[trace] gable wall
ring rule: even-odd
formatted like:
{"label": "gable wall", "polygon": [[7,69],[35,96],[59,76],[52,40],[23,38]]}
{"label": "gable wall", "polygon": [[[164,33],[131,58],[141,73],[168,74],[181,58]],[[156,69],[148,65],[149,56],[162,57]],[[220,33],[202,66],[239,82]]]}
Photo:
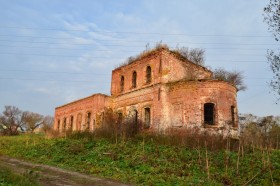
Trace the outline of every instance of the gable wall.
{"label": "gable wall", "polygon": [[191,62],[187,61],[183,61],[179,59],[173,54],[169,51],[163,51],[162,54],[162,59],[163,63],[162,68],[162,82],[165,83],[172,82],[184,79],[185,80],[210,79],[212,76],[212,72],[211,72],[200,66],[196,65]]}

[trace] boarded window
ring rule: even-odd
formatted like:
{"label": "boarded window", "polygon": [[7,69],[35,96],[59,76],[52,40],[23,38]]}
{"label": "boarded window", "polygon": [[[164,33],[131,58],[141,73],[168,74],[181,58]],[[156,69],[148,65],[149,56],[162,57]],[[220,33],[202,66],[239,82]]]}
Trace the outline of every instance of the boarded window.
{"label": "boarded window", "polygon": [[124,76],[121,76],[120,89],[121,92],[125,91],[124,90]]}
{"label": "boarded window", "polygon": [[86,129],[89,130],[90,128],[91,114],[89,111],[87,114],[86,127]]}
{"label": "boarded window", "polygon": [[150,108],[145,108],[145,123],[144,127],[145,129],[150,128],[151,119],[151,115]]}
{"label": "boarded window", "polygon": [[149,66],[147,66],[146,71],[146,81],[147,85],[149,83],[151,83],[152,73],[151,75],[152,71],[151,73],[151,67]]}
{"label": "boarded window", "polygon": [[70,116],[70,130],[74,129],[73,128],[73,124],[74,120],[73,116]]}
{"label": "boarded window", "polygon": [[137,84],[137,74],[135,70],[132,75],[132,88],[136,88]]}
{"label": "boarded window", "polygon": [[171,121],[173,127],[182,127],[183,125],[183,115],[182,104],[178,103],[174,103],[172,106],[173,114]]}
{"label": "boarded window", "polygon": [[212,103],[205,103],[204,106],[204,124],[213,125],[215,124],[215,111],[214,104]]}

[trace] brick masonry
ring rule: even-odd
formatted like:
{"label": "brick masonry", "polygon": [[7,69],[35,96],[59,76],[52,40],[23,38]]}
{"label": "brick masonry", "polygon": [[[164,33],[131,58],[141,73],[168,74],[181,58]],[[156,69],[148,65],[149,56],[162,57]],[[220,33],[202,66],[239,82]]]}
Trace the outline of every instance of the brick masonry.
{"label": "brick masonry", "polygon": [[225,132],[225,129],[235,132],[238,126],[236,93],[237,89],[232,84],[222,81],[213,79],[211,71],[203,67],[186,60],[181,56],[165,48],[159,48],[145,54],[128,64],[112,70],[111,91],[111,96],[101,94],[97,94],[60,106],[55,109],[55,120],[54,129],[59,130],[89,130],[93,131],[101,125],[103,118],[104,110],[111,109],[116,113],[120,113],[124,118],[137,117],[137,121],[143,123],[142,129],[153,132],[164,132],[168,129],[173,128],[191,128],[195,127],[204,130],[213,131],[221,133]]}

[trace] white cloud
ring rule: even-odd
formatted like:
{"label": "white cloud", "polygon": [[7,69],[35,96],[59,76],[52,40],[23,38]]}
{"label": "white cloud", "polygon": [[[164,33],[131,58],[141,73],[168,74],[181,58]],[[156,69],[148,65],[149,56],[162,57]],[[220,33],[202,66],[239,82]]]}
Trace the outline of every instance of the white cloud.
{"label": "white cloud", "polygon": [[[38,2],[18,3],[7,1],[0,8],[0,25],[13,25],[19,27],[31,27],[40,29],[1,29],[0,34],[33,36],[45,38],[8,38],[17,41],[28,41],[25,43],[0,41],[4,45],[13,45],[17,47],[2,47],[1,51],[23,54],[28,53],[32,55],[0,55],[1,68],[36,71],[63,72],[67,73],[34,73],[24,72],[20,73],[6,72],[8,77],[38,79],[37,81],[21,81],[21,92],[34,91],[34,100],[54,99],[52,106],[90,95],[94,92],[110,92],[110,82],[104,82],[110,80],[110,70],[130,56],[136,55],[144,49],[148,42],[152,48],[155,42],[162,41],[175,47],[178,43],[182,46],[207,48],[207,65],[217,65],[244,71],[247,77],[272,77],[266,73],[260,74],[269,67],[264,58],[256,56],[265,54],[267,46],[262,46],[263,50],[246,52],[243,48],[256,48],[261,46],[247,46],[237,45],[237,50],[227,50],[223,49],[232,47],[234,43],[271,43],[272,39],[266,38],[209,37],[201,35],[263,35],[268,27],[262,22],[262,8],[266,2],[251,0],[223,1],[217,0],[209,1],[163,1],[147,0],[145,1],[129,1],[122,5],[118,2],[103,2],[87,1],[75,4],[63,4],[51,1],[43,4]],[[273,96],[268,93],[268,86],[253,86],[262,84],[264,82],[254,79],[248,82],[248,90],[258,91],[265,90],[263,94],[246,103],[242,99],[239,103],[240,110],[250,112],[251,103],[261,100],[274,100]],[[18,89],[14,81],[7,84],[7,92],[9,89],[11,96],[5,93],[3,103],[10,99],[14,100],[19,94],[14,94]],[[243,63],[225,62],[223,59],[244,61],[249,60],[264,61],[264,63]],[[268,104],[267,109],[273,114],[278,109]],[[247,91],[238,95],[245,94],[244,98],[251,97],[252,91]],[[99,80],[96,82],[72,82],[80,80]],[[225,45],[203,44],[204,43],[226,43]],[[16,98],[17,102],[25,102],[22,97]],[[39,80],[54,80],[53,83]],[[31,41],[42,42],[47,43],[32,43]],[[251,54],[246,56],[240,55],[244,53]],[[164,33],[175,34],[175,35],[164,35]],[[102,77],[98,74],[109,74]],[[189,35],[176,35],[177,34],[191,34]],[[34,47],[29,48],[24,46]]]}

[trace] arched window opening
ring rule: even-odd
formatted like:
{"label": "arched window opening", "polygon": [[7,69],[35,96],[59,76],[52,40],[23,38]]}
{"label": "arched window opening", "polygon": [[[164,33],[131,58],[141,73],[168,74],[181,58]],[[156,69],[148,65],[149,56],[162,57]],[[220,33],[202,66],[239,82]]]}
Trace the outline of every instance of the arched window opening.
{"label": "arched window opening", "polygon": [[205,103],[204,106],[204,124],[213,125],[215,124],[215,110],[214,106],[216,106],[212,103]]}
{"label": "arched window opening", "polygon": [[63,130],[66,130],[66,118],[64,118],[63,125]]}
{"label": "arched window opening", "polygon": [[151,119],[151,115],[150,108],[145,108],[145,121],[144,119],[145,122],[144,127],[145,129],[150,128]]}
{"label": "arched window opening", "polygon": [[77,119],[76,126],[77,124],[76,128],[78,131],[81,130],[82,116],[82,115],[80,112],[77,116]]}
{"label": "arched window opening", "polygon": [[92,130],[96,130],[95,129],[96,120],[94,119],[91,121],[93,122],[92,125]]}
{"label": "arched window opening", "polygon": [[102,127],[105,121],[105,115],[103,110],[101,113],[101,123]]}
{"label": "arched window opening", "polygon": [[137,75],[136,71],[134,71],[132,77],[132,88],[136,88],[137,84]]}
{"label": "arched window opening", "polygon": [[138,131],[138,112],[139,111],[135,110],[133,112],[133,119],[132,123],[133,122],[132,124],[133,126],[132,125],[133,131],[132,131],[135,135]]}
{"label": "arched window opening", "polygon": [[73,128],[74,117],[72,116],[70,116],[70,130],[74,129]]}
{"label": "arched window opening", "polygon": [[124,76],[121,76],[120,89],[122,93],[124,90]]}
{"label": "arched window opening", "polygon": [[146,71],[146,83],[148,83],[146,84],[151,83],[152,76],[151,72],[152,74],[151,70],[151,67],[149,66],[147,66]]}
{"label": "arched window opening", "polygon": [[231,113],[232,125],[235,126],[235,107],[233,106],[231,106]]}
{"label": "arched window opening", "polygon": [[60,120],[58,120],[57,128],[59,132],[60,129]]}
{"label": "arched window opening", "polygon": [[89,111],[87,114],[86,128],[88,131],[90,128],[91,114]]}

